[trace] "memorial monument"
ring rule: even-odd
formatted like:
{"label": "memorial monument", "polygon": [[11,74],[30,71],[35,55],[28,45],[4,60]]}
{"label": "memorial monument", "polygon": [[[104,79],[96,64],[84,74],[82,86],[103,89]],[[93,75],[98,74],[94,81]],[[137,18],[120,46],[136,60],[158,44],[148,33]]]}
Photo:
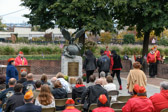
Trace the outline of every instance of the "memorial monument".
{"label": "memorial monument", "polygon": [[82,58],[83,57],[79,56],[82,45],[83,44],[75,44],[74,41],[78,38],[84,34],[85,30],[83,29],[77,32],[75,36],[76,37],[72,37],[68,31],[64,29],[61,30],[61,31],[65,39],[69,41],[69,45],[68,45],[64,47],[63,56],[61,58],[61,72],[65,74],[65,75],[69,75],[67,76],[70,78],[68,79],[76,77],[75,78],[79,76],[82,77]]}

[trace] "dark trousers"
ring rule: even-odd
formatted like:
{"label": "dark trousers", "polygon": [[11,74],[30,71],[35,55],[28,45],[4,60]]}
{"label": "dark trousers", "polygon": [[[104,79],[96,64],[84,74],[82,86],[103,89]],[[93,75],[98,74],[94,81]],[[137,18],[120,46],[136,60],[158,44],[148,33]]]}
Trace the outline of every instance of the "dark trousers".
{"label": "dark trousers", "polygon": [[157,67],[159,63],[159,61],[157,59],[156,66],[156,71],[155,69],[156,72],[156,76],[157,74],[157,68],[159,67]]}
{"label": "dark trousers", "polygon": [[118,81],[119,85],[121,85],[120,70],[112,70],[112,74],[111,74],[114,79],[115,74],[116,74]]}
{"label": "dark trousers", "polygon": [[94,72],[94,70],[89,70],[85,72],[87,73],[86,74],[87,80],[86,78],[87,83],[89,83],[89,79],[90,75],[92,75]]}
{"label": "dark trousers", "polygon": [[150,77],[154,77],[155,76],[157,71],[155,70],[157,69],[156,66],[157,68],[156,63],[150,63],[149,66],[149,75]]}

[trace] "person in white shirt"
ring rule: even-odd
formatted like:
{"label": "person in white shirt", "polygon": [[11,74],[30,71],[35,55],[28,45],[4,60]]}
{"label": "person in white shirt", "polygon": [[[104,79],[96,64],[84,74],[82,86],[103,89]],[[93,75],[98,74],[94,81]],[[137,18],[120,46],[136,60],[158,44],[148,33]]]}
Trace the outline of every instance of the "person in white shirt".
{"label": "person in white shirt", "polygon": [[105,88],[108,92],[112,90],[116,90],[116,86],[113,82],[113,80],[112,76],[108,75],[106,78],[108,84],[104,85],[104,90]]}

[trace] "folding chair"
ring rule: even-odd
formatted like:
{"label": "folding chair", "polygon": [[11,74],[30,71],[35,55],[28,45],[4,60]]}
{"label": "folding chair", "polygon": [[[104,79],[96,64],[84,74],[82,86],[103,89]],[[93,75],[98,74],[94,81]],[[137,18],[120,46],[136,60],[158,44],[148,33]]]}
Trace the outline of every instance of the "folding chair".
{"label": "folding chair", "polygon": [[114,101],[115,102],[119,94],[119,91],[117,90],[112,90],[108,92],[108,95],[112,97],[111,98],[110,103],[112,101],[113,102]]}
{"label": "folding chair", "polygon": [[117,101],[122,102],[126,102],[133,96],[118,96],[117,99]]}
{"label": "folding chair", "polygon": [[68,93],[68,98],[72,98],[72,93]]}
{"label": "folding chair", "polygon": [[122,109],[112,109],[116,112],[122,112]]}
{"label": "folding chair", "polygon": [[92,111],[90,112],[92,112],[93,109],[97,108],[97,104],[93,103],[95,104],[91,104],[89,107],[89,108],[88,112]]}
{"label": "folding chair", "polygon": [[76,97],[75,102],[76,105],[81,104],[81,98],[77,98]]}
{"label": "folding chair", "polygon": [[64,99],[55,99],[55,106],[65,106],[67,99],[66,98]]}
{"label": "folding chair", "polygon": [[159,112],[168,112],[168,108],[164,109],[163,109]]}
{"label": "folding chair", "polygon": [[116,109],[122,109],[122,107],[127,103],[112,103],[111,106],[111,108]]}
{"label": "folding chair", "polygon": [[42,112],[55,112],[56,108],[54,107],[52,108],[42,108]]}
{"label": "folding chair", "polygon": [[77,105],[75,105],[75,108],[81,111],[82,112],[83,110],[83,105],[81,104]]}

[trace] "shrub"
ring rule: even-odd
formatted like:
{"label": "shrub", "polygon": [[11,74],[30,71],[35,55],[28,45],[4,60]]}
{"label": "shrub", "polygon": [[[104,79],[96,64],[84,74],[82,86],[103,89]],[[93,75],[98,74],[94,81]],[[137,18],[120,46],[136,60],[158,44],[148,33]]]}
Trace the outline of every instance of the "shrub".
{"label": "shrub", "polygon": [[3,54],[6,55],[11,55],[15,54],[15,52],[14,48],[8,46],[4,46],[6,47],[3,47]]}
{"label": "shrub", "polygon": [[100,36],[101,37],[100,40],[102,43],[106,43],[106,44],[110,43],[112,38],[112,34],[108,32],[103,32],[105,33],[101,33]]}
{"label": "shrub", "polygon": [[52,50],[53,52],[52,48],[48,47],[44,47],[43,50],[44,50],[44,54],[52,54]]}
{"label": "shrub", "polygon": [[53,52],[54,54],[58,54],[59,52],[59,54],[63,52],[62,51],[63,47],[62,49],[57,46],[55,48],[54,46]]}
{"label": "shrub", "polygon": [[16,41],[17,42],[28,43],[29,41],[28,42],[28,37],[18,37]]}
{"label": "shrub", "polygon": [[38,54],[37,49],[35,47],[31,47],[30,50],[30,54]]}
{"label": "shrub", "polygon": [[30,48],[26,46],[22,47],[21,47],[18,52],[21,51],[26,55],[29,55],[30,53]]}
{"label": "shrub", "polygon": [[168,46],[168,39],[164,37],[163,38],[162,37],[158,43],[160,45]]}
{"label": "shrub", "polygon": [[42,47],[38,47],[37,50],[38,54],[44,54],[44,48]]}
{"label": "shrub", "polygon": [[117,54],[120,54],[120,49],[118,47],[114,46],[115,47],[111,47],[109,48],[110,52],[111,50],[115,50]]}
{"label": "shrub", "polygon": [[126,44],[134,44],[135,42],[135,36],[131,34],[126,34],[125,36],[124,34],[123,43]]}
{"label": "shrub", "polygon": [[168,55],[168,49],[165,49],[164,52],[165,55]]}
{"label": "shrub", "polygon": [[96,52],[97,44],[95,42],[86,40],[85,45],[85,50],[86,50],[90,49],[94,54]]}

